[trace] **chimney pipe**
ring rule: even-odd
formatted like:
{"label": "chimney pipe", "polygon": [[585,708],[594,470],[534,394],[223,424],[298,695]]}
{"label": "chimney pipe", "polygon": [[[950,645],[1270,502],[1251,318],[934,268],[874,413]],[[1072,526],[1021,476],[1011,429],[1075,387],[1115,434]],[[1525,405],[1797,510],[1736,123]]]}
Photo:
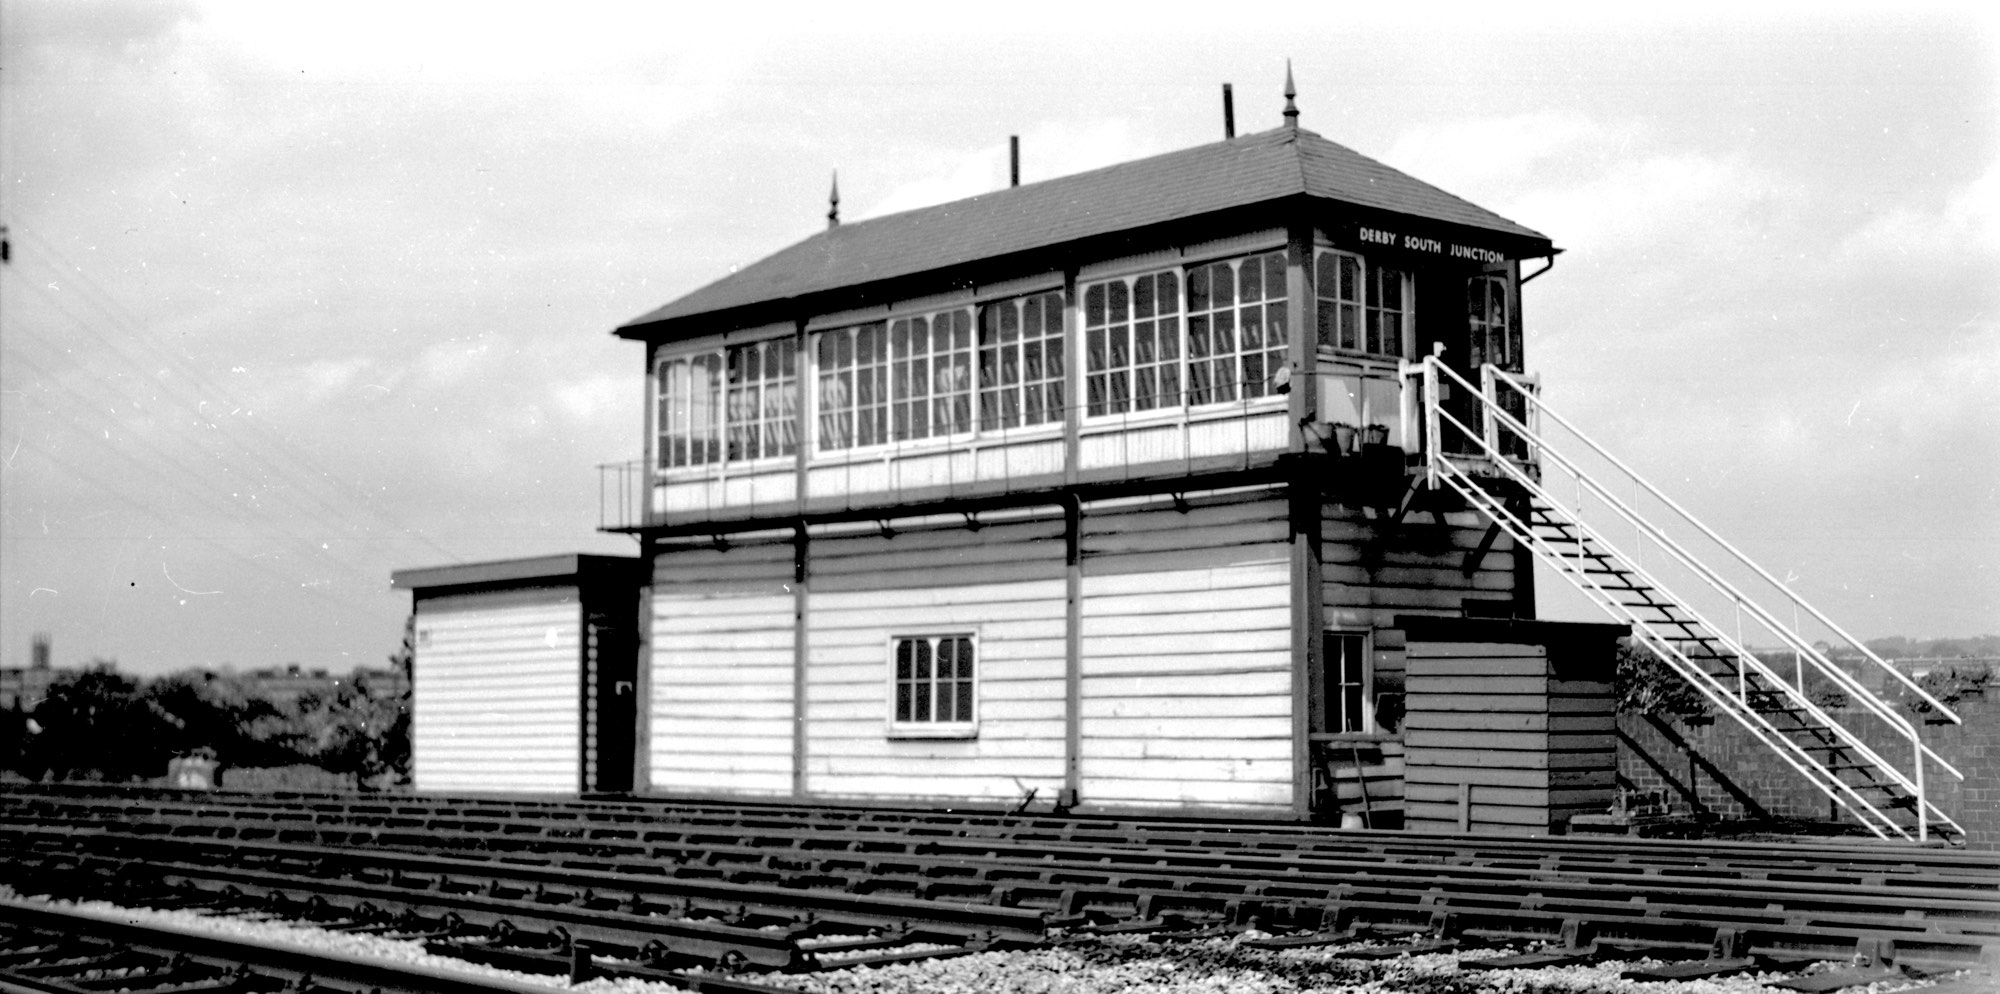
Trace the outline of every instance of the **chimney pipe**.
{"label": "chimney pipe", "polygon": [[1020,183],[1020,141],[1018,135],[1010,135],[1010,187],[1018,187]]}
{"label": "chimney pipe", "polygon": [[1235,128],[1232,83],[1222,83],[1222,101],[1225,130],[1225,139],[1233,139],[1235,135]]}

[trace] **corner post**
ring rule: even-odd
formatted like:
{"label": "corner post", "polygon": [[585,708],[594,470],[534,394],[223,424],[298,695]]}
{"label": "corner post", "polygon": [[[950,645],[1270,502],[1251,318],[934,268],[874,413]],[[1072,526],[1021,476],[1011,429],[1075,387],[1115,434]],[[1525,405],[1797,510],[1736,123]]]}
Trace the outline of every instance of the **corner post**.
{"label": "corner post", "polygon": [[1293,815],[1302,819],[1311,816],[1313,786],[1311,720],[1323,651],[1324,608],[1321,538],[1322,486],[1313,469],[1312,450],[1318,447],[1316,301],[1313,273],[1314,233],[1310,223],[1296,222],[1289,227],[1287,249],[1287,322],[1291,332],[1288,349],[1292,371],[1288,409],[1291,426],[1287,458],[1292,465],[1286,484],[1289,509],[1292,654]]}

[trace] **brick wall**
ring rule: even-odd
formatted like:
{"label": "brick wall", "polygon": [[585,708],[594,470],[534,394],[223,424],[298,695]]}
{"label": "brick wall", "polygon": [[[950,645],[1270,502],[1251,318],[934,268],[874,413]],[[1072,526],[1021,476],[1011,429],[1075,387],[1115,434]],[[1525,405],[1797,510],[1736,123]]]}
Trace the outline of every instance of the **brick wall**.
{"label": "brick wall", "polygon": [[[1729,819],[1782,818],[1825,819],[1835,816],[1832,802],[1730,718],[1719,718],[1708,724],[1691,724],[1672,719],[1621,713],[1618,720],[1620,785],[1642,791],[1665,790],[1675,797],[1677,808]],[[1966,829],[1968,847],[2000,850],[2000,700],[1970,694],[1954,707],[1965,724],[1921,725],[1925,742],[1966,775],[1962,783],[1931,764],[1926,785],[1936,803]],[[1894,761],[1906,755],[1907,746],[1888,736],[1867,717],[1838,712],[1834,717],[1859,732],[1872,748]]]}

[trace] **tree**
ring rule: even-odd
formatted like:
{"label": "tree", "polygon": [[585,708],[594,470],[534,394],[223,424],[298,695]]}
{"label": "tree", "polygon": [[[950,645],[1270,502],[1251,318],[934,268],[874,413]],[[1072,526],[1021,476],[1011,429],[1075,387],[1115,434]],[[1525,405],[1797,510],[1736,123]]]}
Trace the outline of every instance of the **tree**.
{"label": "tree", "polygon": [[1676,672],[1651,649],[1629,637],[1619,642],[1615,688],[1619,696],[1618,710],[1623,713],[1675,716],[1706,716],[1709,712],[1707,702],[1698,691]]}
{"label": "tree", "polygon": [[141,696],[135,682],[102,663],[88,670],[66,672],[55,679],[31,717],[35,728],[24,751],[22,773],[38,779],[46,774],[60,780],[81,776],[120,779],[159,776],[164,770],[171,738],[179,732],[175,717]]}

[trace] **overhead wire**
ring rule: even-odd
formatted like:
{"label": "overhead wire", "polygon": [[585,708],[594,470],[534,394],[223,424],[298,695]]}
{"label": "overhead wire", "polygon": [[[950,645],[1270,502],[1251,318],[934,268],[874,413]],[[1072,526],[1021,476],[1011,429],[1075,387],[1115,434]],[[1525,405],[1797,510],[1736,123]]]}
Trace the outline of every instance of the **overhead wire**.
{"label": "overhead wire", "polygon": [[[249,513],[271,514],[270,508],[253,511],[251,507],[235,505],[215,495],[206,477],[184,463],[163,455],[150,461],[125,448],[112,447],[101,450],[137,469],[151,482],[186,496],[209,511],[226,516],[239,516]],[[60,352],[63,347],[18,325],[10,332],[16,362],[39,373],[45,385],[66,395],[79,405],[79,410],[112,409],[129,397],[88,396],[71,384],[75,377],[67,378],[35,361],[21,346],[32,343]],[[316,551],[306,536],[287,535],[283,538],[305,552],[301,561],[327,562],[365,587],[379,586],[383,578],[325,547]],[[61,299],[52,299],[49,304],[87,333],[104,341],[90,323],[69,309]],[[130,357],[113,348],[113,355],[128,366],[145,383],[157,387],[160,383]],[[47,421],[85,438],[96,438],[73,419]],[[184,397],[170,394],[166,402],[199,417],[201,412]],[[204,446],[202,452],[226,471],[228,466],[221,456]],[[283,504],[286,496],[282,490],[270,490],[274,504]],[[361,541],[358,537],[348,536],[348,540]],[[201,424],[216,425],[206,419]],[[244,489],[255,490],[254,483]]]}
{"label": "overhead wire", "polygon": [[[464,561],[458,554],[382,508],[374,496],[329,473],[290,440],[258,421],[213,421],[226,430],[236,427],[255,435],[262,445],[241,444],[244,454],[298,488],[328,514],[345,517],[358,510],[384,526],[408,536],[454,562]],[[81,292],[79,296],[138,343],[233,409],[248,407],[226,387],[212,379],[196,365],[159,344],[145,326],[83,269],[31,226],[24,231],[49,258],[50,269],[66,279],[72,279]],[[138,366],[137,362],[86,323],[85,332]],[[279,466],[266,456],[267,451],[292,463],[290,467]],[[177,384],[162,378],[159,386],[170,392],[177,392]],[[200,400],[183,405],[198,413]]]}
{"label": "overhead wire", "polygon": [[[94,449],[135,469],[149,485],[181,495],[210,512],[226,517],[255,516],[268,519],[272,509],[231,503],[204,486],[204,477],[183,463],[149,449],[130,450],[119,446],[100,446]],[[76,401],[81,409],[110,408],[103,398],[89,397],[19,349],[17,340],[13,361],[39,374],[43,379],[37,387],[59,391]],[[303,535],[280,533],[279,537],[299,548],[301,561],[326,561],[346,572],[365,588],[379,585],[380,577],[335,555],[321,556],[313,552],[311,539]],[[96,442],[99,438],[87,427],[70,418],[59,417],[41,422],[69,432],[86,441]],[[54,459],[56,454],[40,443],[27,447]],[[149,515],[165,524],[174,523],[158,510],[148,509]],[[106,492],[115,497],[123,496],[108,484]],[[71,463],[72,475],[82,475]],[[20,444],[27,445],[24,433]],[[145,459],[142,454],[158,457]]]}

